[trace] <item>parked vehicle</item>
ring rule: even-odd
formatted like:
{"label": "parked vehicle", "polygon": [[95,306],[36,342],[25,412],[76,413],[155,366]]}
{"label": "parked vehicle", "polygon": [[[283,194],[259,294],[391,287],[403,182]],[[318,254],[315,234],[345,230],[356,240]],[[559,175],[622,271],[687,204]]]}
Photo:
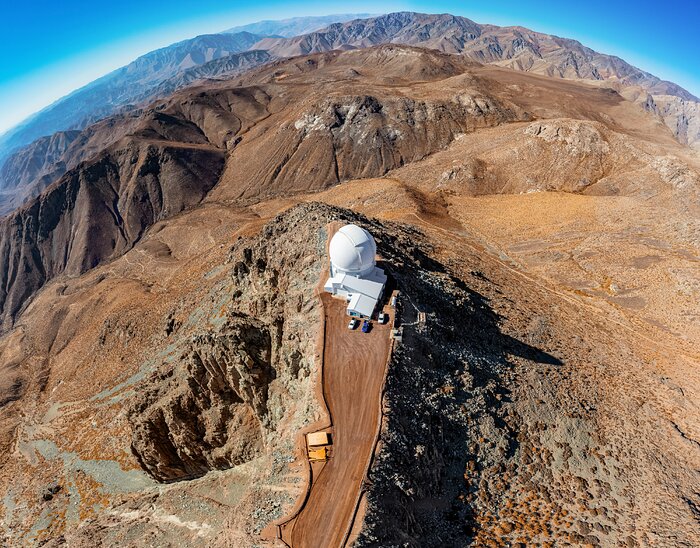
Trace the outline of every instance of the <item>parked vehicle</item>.
{"label": "parked vehicle", "polygon": [[397,297],[395,296],[394,295],[391,299],[391,307],[394,308],[396,307],[397,301]]}
{"label": "parked vehicle", "polygon": [[371,324],[369,320],[364,320],[363,324],[361,329],[363,333],[367,333],[369,332],[371,328]]}
{"label": "parked vehicle", "polygon": [[359,323],[358,319],[354,318],[352,318],[349,323],[348,325],[348,329],[352,330],[356,329]]}
{"label": "parked vehicle", "polygon": [[383,325],[384,324],[388,321],[388,315],[383,312],[380,312],[378,316],[378,322]]}

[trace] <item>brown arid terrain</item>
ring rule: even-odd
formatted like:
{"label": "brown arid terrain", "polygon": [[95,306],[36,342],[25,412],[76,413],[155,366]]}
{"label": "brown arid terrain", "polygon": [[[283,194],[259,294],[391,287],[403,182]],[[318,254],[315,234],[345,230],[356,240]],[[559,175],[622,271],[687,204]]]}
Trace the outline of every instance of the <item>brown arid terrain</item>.
{"label": "brown arid terrain", "polygon": [[[602,86],[476,63],[459,56],[410,46],[388,45],[279,60],[227,80],[187,88],[146,108],[104,120],[76,137],[46,146],[73,150],[82,158],[40,194],[0,220],[0,519],[5,544],[57,546],[285,546],[271,531],[294,514],[307,492],[310,468],[300,449],[301,432],[330,420],[336,444],[291,532],[291,546],[697,546],[700,542],[700,220],[700,157],[639,101]],[[400,293],[396,315],[403,339],[393,345],[383,379],[365,377],[357,386],[340,358],[327,370],[326,350],[343,357],[348,333],[335,301],[320,297],[331,227],[348,222],[362,225],[376,237],[379,258]],[[382,402],[379,430],[354,430],[347,396],[360,386],[367,401]],[[344,501],[355,501],[341,540],[317,523],[337,519]],[[352,470],[352,481],[322,481],[336,466]],[[368,449],[372,458],[360,466],[347,455]],[[388,325],[371,335],[385,344]]]}
{"label": "brown arid terrain", "polygon": [[[282,22],[269,21],[220,33],[197,36],[151,52],[59,100],[0,137],[0,215],[9,212],[32,198],[65,173],[124,135],[124,119],[118,124],[121,130],[111,133],[116,124],[113,117],[138,119],[149,105],[193,84],[205,84],[230,79],[258,66],[295,56],[339,50],[350,50],[392,43],[432,49],[450,54],[455,58],[560,79],[571,80],[615,90],[644,109],[668,128],[679,142],[700,150],[700,100],[685,89],[633,66],[618,57],[595,51],[574,40],[534,31],[520,26],[506,27],[477,23],[469,19],[448,14],[398,12],[364,18],[340,15],[323,18],[299,18],[296,28],[305,34],[296,35]],[[319,29],[320,20],[339,21]],[[107,128],[97,123],[109,119]]]}

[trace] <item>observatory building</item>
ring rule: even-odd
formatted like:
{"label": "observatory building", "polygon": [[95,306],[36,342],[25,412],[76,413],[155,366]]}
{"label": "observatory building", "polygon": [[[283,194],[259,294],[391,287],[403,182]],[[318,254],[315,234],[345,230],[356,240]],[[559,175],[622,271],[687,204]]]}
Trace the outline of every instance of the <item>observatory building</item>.
{"label": "observatory building", "polygon": [[371,317],[383,292],[387,279],[382,269],[376,267],[375,259],[376,251],[376,244],[370,233],[357,225],[348,224],[339,229],[330,241],[329,249],[330,259],[330,277],[324,285],[325,291],[346,298],[348,315],[363,318]]}

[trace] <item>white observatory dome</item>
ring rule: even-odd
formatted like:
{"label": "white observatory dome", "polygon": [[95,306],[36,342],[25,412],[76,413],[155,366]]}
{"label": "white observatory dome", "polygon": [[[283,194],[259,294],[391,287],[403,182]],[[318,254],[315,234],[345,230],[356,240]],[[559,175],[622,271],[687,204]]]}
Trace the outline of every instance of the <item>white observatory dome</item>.
{"label": "white observatory dome", "polygon": [[344,226],[338,230],[331,240],[329,250],[333,276],[337,271],[361,276],[368,274],[375,266],[376,244],[370,233],[362,228],[355,225],[350,224]]}

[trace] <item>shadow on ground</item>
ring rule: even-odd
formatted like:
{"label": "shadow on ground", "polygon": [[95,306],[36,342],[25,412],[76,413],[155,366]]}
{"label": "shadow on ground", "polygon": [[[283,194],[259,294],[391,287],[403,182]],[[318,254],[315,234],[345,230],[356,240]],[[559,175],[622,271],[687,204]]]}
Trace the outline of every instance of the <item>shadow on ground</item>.
{"label": "shadow on ground", "polygon": [[[502,332],[500,326],[502,318],[493,310],[485,296],[470,288],[468,281],[460,279],[438,260],[422,234],[414,228],[366,221],[367,229],[382,237],[377,246],[385,267],[401,292],[397,314],[403,329],[403,341],[396,349],[391,362],[386,385],[384,426],[381,436],[382,450],[373,464],[367,489],[368,511],[356,546],[449,546],[468,545],[477,527],[474,500],[491,496],[480,471],[495,466],[507,467],[518,449],[517,433],[504,421],[510,401],[509,385],[514,357],[549,366],[563,365],[557,357]],[[484,275],[474,271],[474,277],[484,281]]]}

